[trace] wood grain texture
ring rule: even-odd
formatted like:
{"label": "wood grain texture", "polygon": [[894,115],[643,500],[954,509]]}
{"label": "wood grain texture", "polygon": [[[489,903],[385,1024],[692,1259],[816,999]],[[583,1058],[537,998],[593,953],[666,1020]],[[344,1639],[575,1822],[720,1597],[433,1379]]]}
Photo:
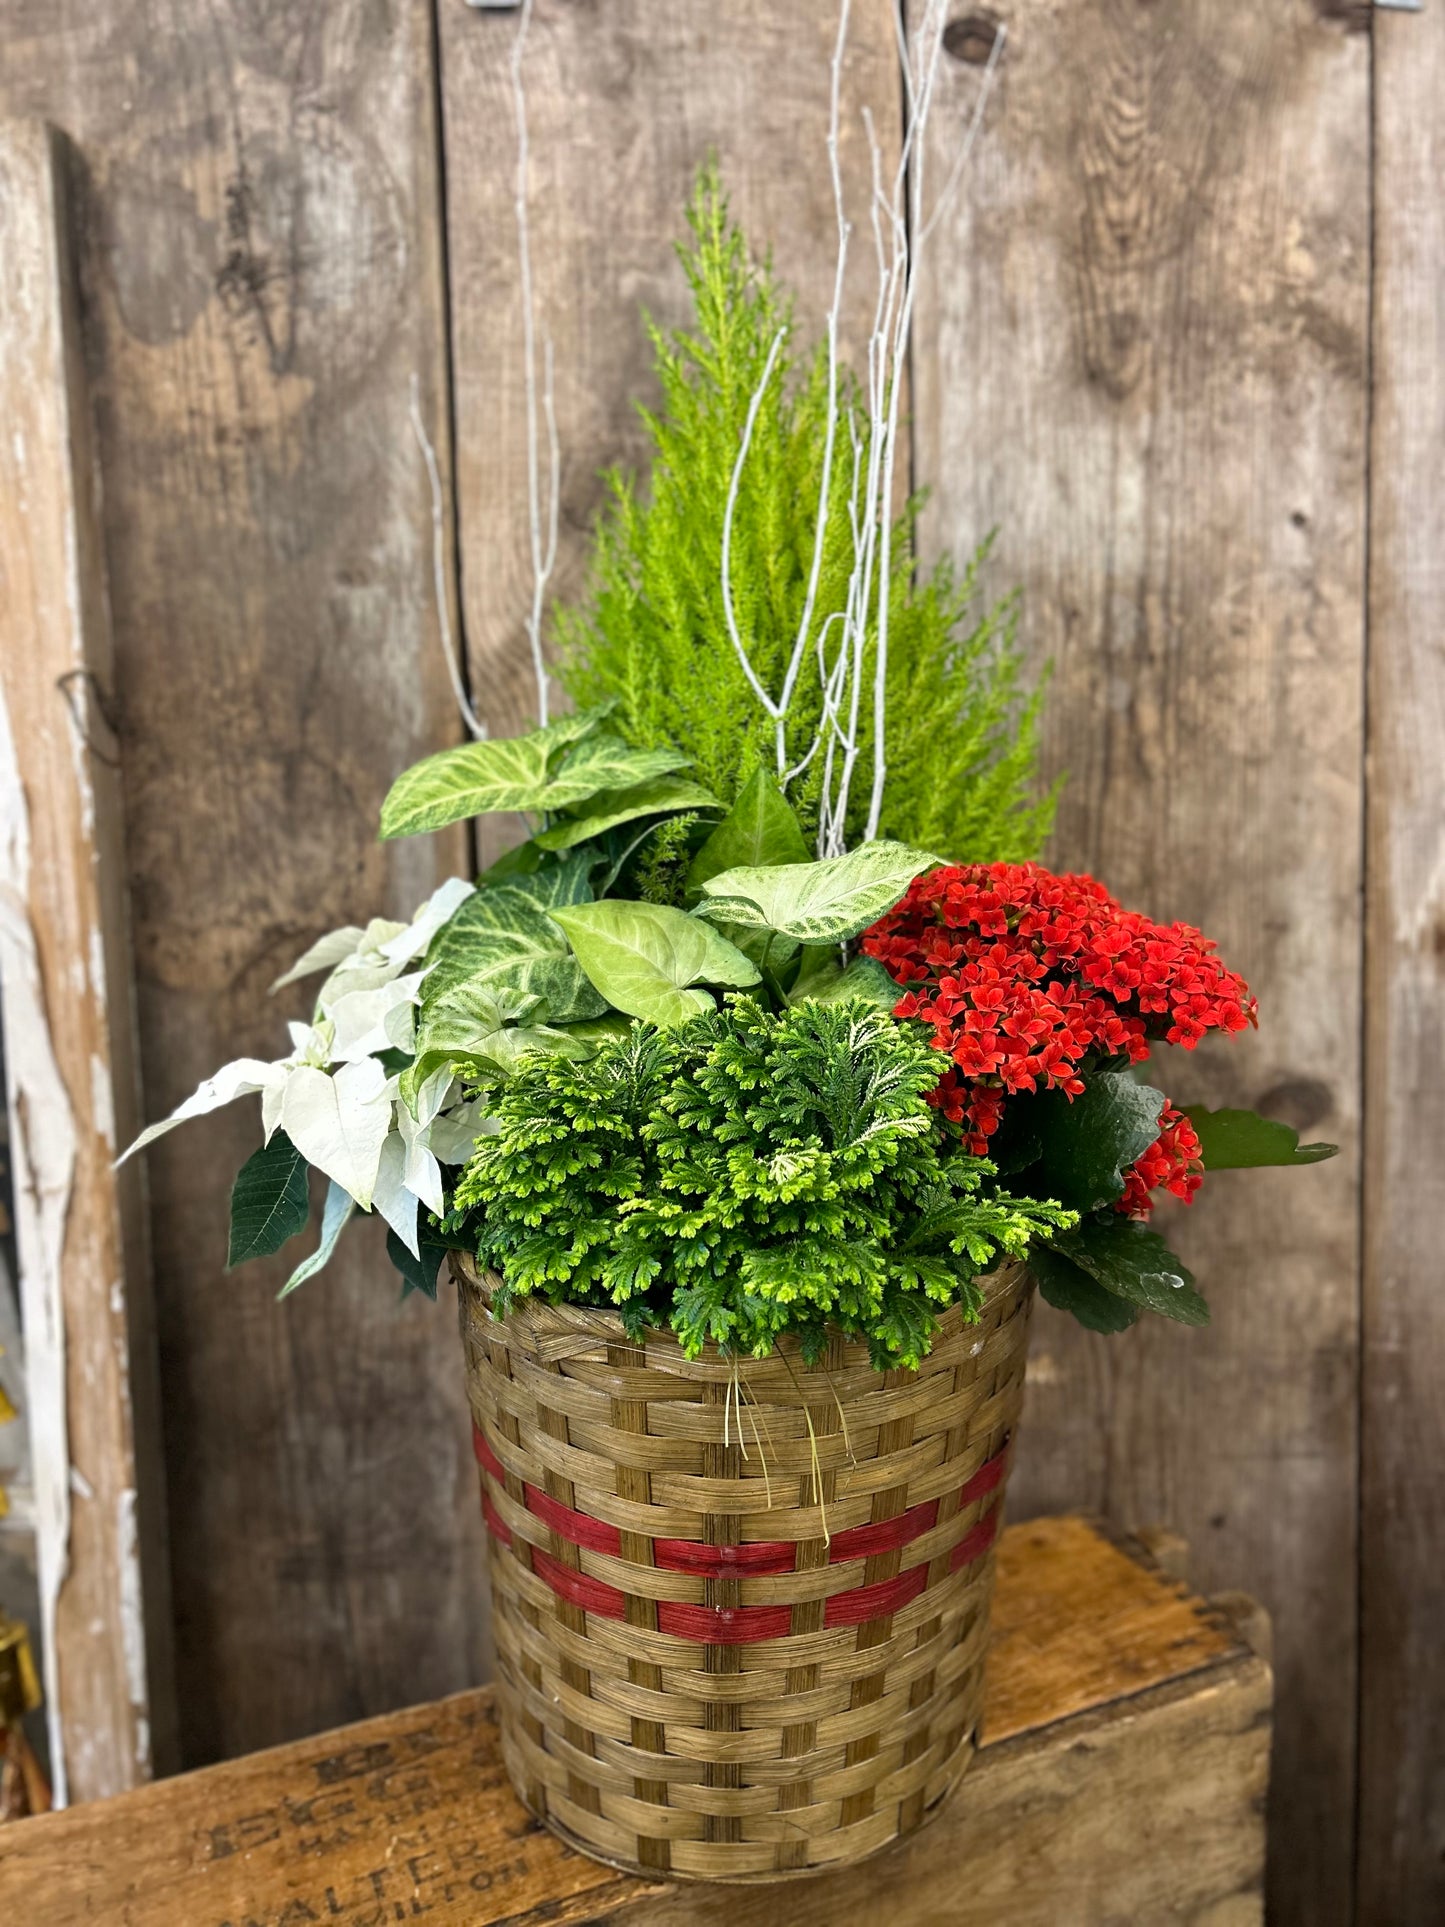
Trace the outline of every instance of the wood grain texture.
{"label": "wood grain texture", "polygon": [[[1081,1520],[1064,1518],[1013,1529],[1002,1540],[987,1728],[994,1733],[943,1813],[902,1846],[843,1873],[790,1884],[782,1906],[777,1887],[668,1886],[627,1879],[571,1852],[529,1820],[505,1784],[489,1692],[475,1692],[171,1782],[109,1804],[0,1833],[0,1903],[38,1927],[108,1918],[137,1927],[269,1927],[331,1919],[355,1927],[423,1916],[436,1927],[609,1922],[624,1927],[839,1927],[888,1919],[909,1927],[946,1920],[960,1927],[1025,1927],[1174,1919],[1247,1927],[1259,1922],[1270,1697],[1269,1671],[1201,1601],[1139,1564]],[[1103,1690],[1092,1710],[1077,1710],[1080,1666]]]}
{"label": "wood grain texture", "polygon": [[[537,0],[525,65],[532,158],[530,213],[538,340],[553,339],[562,466],[559,560],[553,588],[564,600],[577,594],[606,466],[638,464],[645,444],[635,404],[657,400],[640,309],[671,327],[689,316],[686,285],[670,244],[684,233],[683,211],[699,168],[715,152],[736,215],[757,251],[772,250],[797,305],[801,341],[822,339],[836,261],[836,225],[826,155],[829,72],[838,15],[832,5],[780,8],[766,0],[730,0],[726,7],[668,7],[651,0]],[[493,734],[509,734],[536,722],[536,689],[523,627],[531,595],[520,283],[514,210],[514,140],[509,67],[516,17],[448,4],[440,16],[463,610],[475,703]],[[855,0],[844,84],[840,163],[856,231],[841,335],[850,352],[865,346],[875,292],[867,212],[869,157],[860,108],[870,104],[884,156],[898,153],[900,88],[890,0]]]}
{"label": "wood grain texture", "polygon": [[120,1791],[150,1777],[157,1721],[163,1750],[170,1731],[169,1610],[145,1230],[136,1173],[113,1171],[117,1134],[135,1131],[138,1099],[117,757],[96,691],[112,687],[111,639],[103,560],[96,522],[92,423],[80,341],[66,145],[50,126],[0,122],[0,418],[0,698],[4,714],[4,992],[22,1294],[32,1354],[24,1401],[36,1447],[35,1492],[46,1677],[51,1697],[51,1760],[58,1793],[82,1800]]}
{"label": "wood grain texture", "polygon": [[[1368,268],[1368,41],[1323,6],[1191,0],[1008,0],[1008,46],[967,189],[940,230],[915,342],[917,480],[933,487],[926,541],[961,555],[991,526],[1001,528],[989,586],[1023,585],[1027,644],[1057,667],[1046,723],[1047,763],[1070,774],[1050,860],[1099,873],[1127,903],[1201,925],[1260,993],[1262,1034],[1159,1067],[1176,1099],[1252,1104],[1345,1146],[1341,1162],[1306,1172],[1223,1175],[1167,1223],[1214,1306],[1208,1333],[1149,1322],[1108,1341],[1041,1313],[1013,1498],[1016,1509],[1086,1502],[1116,1517],[1170,1518],[1190,1539],[1201,1585],[1238,1577],[1275,1615],[1280,1705],[1273,1813],[1275,1918],[1325,1927],[1349,1917],[1354,1776],[1359,932],[1365,377]],[[972,97],[978,70],[958,61],[949,86]]]}
{"label": "wood grain texture", "polygon": [[1445,211],[1440,198],[1445,169],[1445,15],[1436,7],[1416,16],[1380,16],[1375,27],[1375,220],[1370,557],[1370,726],[1361,1631],[1361,1815],[1358,1920],[1421,1923],[1445,1919],[1445,1782],[1440,1765],[1445,1673],[1439,1638],[1445,1598],[1440,1522],[1445,1486],[1445,1312],[1440,1293],[1440,1227],[1445,1215],[1445,1103],[1439,1080],[1445,1053],[1445,662],[1441,639],[1445,592]]}
{"label": "wood grain texture", "polygon": [[[392,774],[457,732],[431,610],[430,503],[407,416],[413,374],[432,423],[446,420],[431,12],[425,1],[315,0],[285,8],[131,0],[100,7],[22,1],[0,18],[0,108],[49,114],[74,136],[86,164],[84,283],[88,351],[97,400],[120,732],[147,1115],[164,1114],[220,1062],[244,1052],[274,1056],[306,992],[268,1003],[265,986],[320,930],[380,912],[406,912],[465,857],[460,837],[378,848],[376,808]],[[149,1156],[185,1758],[195,1763],[474,1681],[483,1670],[483,1568],[452,1322],[398,1296],[373,1226],[349,1233],[336,1266],[279,1311],[277,1263],[223,1280],[228,1183],[260,1133],[252,1105],[170,1137]]]}

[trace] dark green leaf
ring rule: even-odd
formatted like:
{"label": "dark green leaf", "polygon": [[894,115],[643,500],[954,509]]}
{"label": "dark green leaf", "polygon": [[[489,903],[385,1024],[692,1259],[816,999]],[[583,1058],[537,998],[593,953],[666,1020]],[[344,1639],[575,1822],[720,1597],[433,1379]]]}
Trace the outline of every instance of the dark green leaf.
{"label": "dark green leaf", "polygon": [[308,1165],[283,1131],[276,1130],[269,1143],[253,1153],[238,1173],[232,1192],[227,1269],[249,1260],[273,1254],[291,1237],[305,1228],[309,1214]]}
{"label": "dark green leaf", "polygon": [[1052,1249],[1069,1259],[1108,1292],[1130,1303],[1185,1324],[1200,1326],[1209,1323],[1209,1308],[1195,1289],[1192,1275],[1158,1233],[1139,1223],[1116,1215],[1090,1221],[1051,1240]]}
{"label": "dark green leaf", "polygon": [[1339,1147],[1325,1142],[1300,1145],[1298,1132],[1283,1122],[1265,1118],[1249,1109],[1224,1109],[1213,1111],[1197,1106],[1185,1110],[1200,1140],[1205,1170],[1305,1165],[1322,1161],[1336,1155]]}
{"label": "dark green leaf", "polygon": [[1137,1308],[1105,1290],[1070,1260],[1052,1248],[1036,1244],[1030,1248],[1028,1264],[1037,1281],[1041,1296],[1053,1307],[1074,1316],[1086,1329],[1111,1334],[1130,1328],[1138,1320]]}
{"label": "dark green leaf", "polygon": [[707,790],[686,778],[666,775],[623,789],[606,791],[587,802],[576,815],[564,816],[533,839],[540,848],[551,851],[568,850],[615,827],[647,817],[692,810],[717,809],[717,799]]}
{"label": "dark green leaf", "polygon": [[1023,1128],[1037,1137],[1041,1149],[1037,1163],[1030,1171],[1028,1185],[1036,1195],[1052,1196],[1071,1209],[1086,1212],[1116,1201],[1124,1193],[1126,1171],[1155,1140],[1166,1101],[1162,1093],[1137,1083],[1127,1073],[1096,1073],[1087,1078],[1084,1092],[1071,1100],[1061,1091],[1049,1091],[1028,1102]]}
{"label": "dark green leaf", "polygon": [[878,960],[864,956],[855,957],[844,969],[838,969],[835,950],[832,970],[813,969],[802,972],[788,997],[790,1004],[809,999],[824,1003],[860,1000],[875,1005],[891,1014],[903,994],[901,988]]}
{"label": "dark green leaf", "polygon": [[386,1241],[387,1254],[403,1280],[402,1299],[419,1291],[434,1302],[437,1296],[439,1268],[448,1251],[453,1248],[436,1231],[421,1223],[418,1228],[419,1256],[414,1257],[393,1230],[388,1230]]}
{"label": "dark green leaf", "polygon": [[731,869],[768,867],[806,862],[810,854],[796,815],[771,774],[759,767],[744,785],[732,809],[698,851],[688,872],[686,884],[689,900],[699,895],[708,880]]}
{"label": "dark green leaf", "polygon": [[477,887],[482,888],[536,872],[545,860],[545,854],[534,840],[528,840],[507,851],[477,877]]}

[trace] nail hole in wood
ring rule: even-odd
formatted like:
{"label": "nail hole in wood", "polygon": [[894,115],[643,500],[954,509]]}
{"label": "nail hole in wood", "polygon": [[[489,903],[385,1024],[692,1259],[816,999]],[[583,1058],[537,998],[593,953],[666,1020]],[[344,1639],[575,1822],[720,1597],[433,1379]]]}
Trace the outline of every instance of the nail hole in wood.
{"label": "nail hole in wood", "polygon": [[999,17],[987,12],[978,12],[951,20],[944,30],[943,43],[945,51],[952,57],[969,64],[985,66],[992,52],[1000,30]]}

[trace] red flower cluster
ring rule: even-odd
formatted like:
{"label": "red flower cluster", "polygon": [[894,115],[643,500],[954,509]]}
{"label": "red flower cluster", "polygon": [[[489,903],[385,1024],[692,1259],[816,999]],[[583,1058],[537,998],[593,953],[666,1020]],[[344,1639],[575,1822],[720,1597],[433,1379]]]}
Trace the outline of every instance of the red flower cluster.
{"label": "red flower cluster", "polygon": [[[1242,979],[1224,967],[1205,938],[1189,925],[1162,926],[1123,908],[1091,876],[1056,876],[1036,864],[941,868],[917,880],[899,906],[864,935],[862,947],[908,989],[895,1012],[933,1025],[935,1045],[953,1060],[932,1100],[963,1127],[970,1150],[982,1155],[1010,1094],[1049,1088],[1079,1094],[1085,1062],[1121,1057],[1141,1062],[1154,1039],[1193,1048],[1210,1029],[1237,1033],[1255,1020],[1255,1003]],[[1161,1139],[1135,1168],[1122,1207],[1137,1214],[1156,1184],[1188,1197],[1199,1183],[1198,1141],[1182,1116],[1169,1112]]]}
{"label": "red flower cluster", "polygon": [[1151,1192],[1162,1188],[1188,1204],[1202,1183],[1204,1170],[1200,1141],[1188,1116],[1168,1104],[1160,1117],[1160,1136],[1126,1174],[1126,1189],[1114,1208],[1125,1216],[1147,1219],[1152,1209]]}

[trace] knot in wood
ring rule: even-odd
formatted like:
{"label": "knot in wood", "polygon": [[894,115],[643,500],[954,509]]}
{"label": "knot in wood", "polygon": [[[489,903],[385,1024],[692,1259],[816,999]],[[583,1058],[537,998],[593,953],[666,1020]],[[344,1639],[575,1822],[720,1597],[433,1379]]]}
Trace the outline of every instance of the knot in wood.
{"label": "knot in wood", "polygon": [[952,57],[968,64],[987,65],[1000,31],[1000,20],[992,12],[982,11],[959,17],[949,22],[944,31],[943,44],[945,51]]}

